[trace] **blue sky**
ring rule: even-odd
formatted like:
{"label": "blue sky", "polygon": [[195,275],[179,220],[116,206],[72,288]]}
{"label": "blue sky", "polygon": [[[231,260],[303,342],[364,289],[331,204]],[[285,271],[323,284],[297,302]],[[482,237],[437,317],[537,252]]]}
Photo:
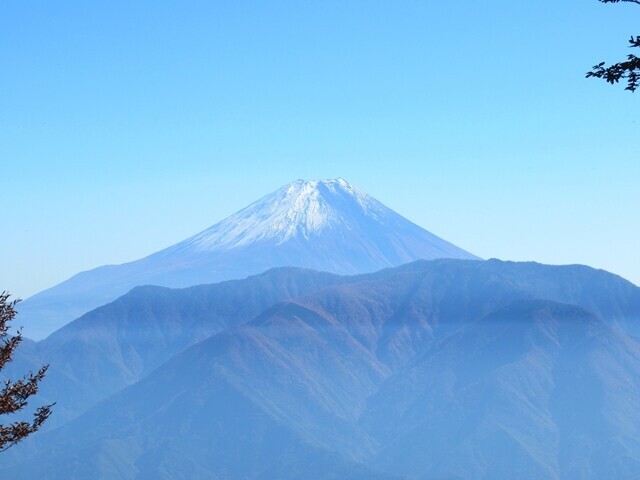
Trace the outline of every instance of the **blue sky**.
{"label": "blue sky", "polygon": [[4,226],[0,238],[0,287],[24,298],[87,268],[136,259],[197,233],[261,196],[295,179],[344,177],[419,225],[481,256],[552,263],[582,263],[609,270],[640,284],[639,224],[640,188],[640,93],[632,94],[585,77],[583,73],[600,60],[618,60],[628,53],[625,41],[639,30],[640,8],[636,5],[604,5],[595,0],[518,2],[496,1],[221,1],[42,1],[4,0],[0,5],[0,153]]}

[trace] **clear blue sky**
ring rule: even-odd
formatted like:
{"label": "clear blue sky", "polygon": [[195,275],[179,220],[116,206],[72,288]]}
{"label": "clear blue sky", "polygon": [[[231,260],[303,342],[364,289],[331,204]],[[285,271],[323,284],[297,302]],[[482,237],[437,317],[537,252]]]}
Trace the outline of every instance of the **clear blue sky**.
{"label": "clear blue sky", "polygon": [[610,270],[640,284],[640,96],[583,76],[598,61],[623,59],[630,34],[640,34],[640,6],[605,5],[595,1],[343,1],[47,1],[3,0],[0,4],[0,141],[2,228],[0,239],[0,287],[24,298],[87,268],[140,258],[202,230],[263,195],[295,179],[344,177],[419,225],[481,256],[552,263],[582,263]]}

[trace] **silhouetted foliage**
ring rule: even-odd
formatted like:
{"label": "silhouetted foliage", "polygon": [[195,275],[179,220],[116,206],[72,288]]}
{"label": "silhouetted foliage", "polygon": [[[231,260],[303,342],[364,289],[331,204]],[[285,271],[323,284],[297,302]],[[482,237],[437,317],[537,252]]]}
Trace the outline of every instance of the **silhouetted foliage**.
{"label": "silhouetted foliage", "polygon": [[[48,366],[44,365],[36,373],[30,372],[19,379],[14,381],[7,379],[3,381],[4,385],[0,391],[0,416],[18,412],[27,405],[29,397],[37,393],[39,383],[45,376]],[[11,360],[14,352],[23,339],[20,331],[14,334],[10,334],[10,323],[14,318],[16,314],[15,306],[19,300],[8,301],[10,296],[6,291],[0,294],[0,372]],[[32,421],[16,421],[7,425],[0,424],[0,452],[5,450],[39,429],[50,415],[52,404],[37,408]]]}
{"label": "silhouetted foliage", "polygon": [[[601,78],[612,84],[617,83],[622,79],[626,79],[627,85],[625,89],[633,92],[639,87],[640,77],[640,58],[632,54],[629,54],[626,61],[620,62],[606,67],[604,61],[592,67],[592,70],[586,74],[587,78],[592,77]],[[603,3],[618,3],[622,2],[640,4],[640,0],[598,0]],[[629,41],[631,47],[640,47],[640,36],[631,37]]]}

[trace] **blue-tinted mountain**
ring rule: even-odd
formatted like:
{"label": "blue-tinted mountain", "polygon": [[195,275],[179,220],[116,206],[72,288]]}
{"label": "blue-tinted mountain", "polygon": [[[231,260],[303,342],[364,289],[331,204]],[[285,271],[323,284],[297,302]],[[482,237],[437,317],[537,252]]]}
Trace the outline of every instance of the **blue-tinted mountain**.
{"label": "blue-tinted mountain", "polygon": [[39,362],[50,364],[49,376],[42,386],[42,397],[48,401],[58,401],[58,415],[49,422],[51,426],[58,425],[79,414],[96,402],[139,380],[172,356],[222,330],[246,322],[278,302],[304,297],[339,319],[361,343],[376,350],[377,356],[392,368],[403,366],[430,341],[448,334],[463,325],[517,299],[544,298],[580,305],[601,315],[614,325],[622,325],[635,333],[633,319],[640,307],[637,287],[617,276],[580,266],[557,267],[526,263],[439,260],[430,262],[419,262],[366,275],[346,277],[293,268],[274,269],[248,279],[179,289],[156,287],[138,287],[117,300],[86,314],[29,349],[30,362],[14,361],[13,370],[17,373],[30,369]]}
{"label": "blue-tinted mountain", "polygon": [[121,265],[110,265],[81,273],[60,284],[33,296],[20,304],[20,319],[28,336],[35,339],[42,338],[79,316],[118,297],[134,287],[149,284],[172,287],[184,287],[253,275],[274,267],[295,266],[342,274],[366,273],[420,259],[452,258],[472,259],[477,257],[417,226],[342,179],[332,180],[297,181],[270,194],[208,229],[182,242],[142,259]]}
{"label": "blue-tinted mountain", "polygon": [[[632,479],[640,476],[640,406],[640,346],[635,336],[640,318],[640,289],[618,276],[581,266],[554,267],[531,263],[488,261],[439,260],[411,264],[358,277],[333,277],[281,302],[272,297],[271,304],[250,318],[239,316],[214,335],[187,346],[126,388],[96,404],[69,424],[40,435],[4,459],[4,470],[14,478],[78,479],[224,478],[228,479],[395,478],[415,479],[472,478]],[[110,323],[105,313],[83,327],[87,347],[101,338],[100,325]],[[282,282],[277,270],[266,275],[264,281]],[[67,335],[73,338],[76,321],[68,326]],[[216,297],[218,308],[225,304],[225,295]],[[133,335],[125,344],[138,349]],[[135,312],[135,300],[126,309]]]}
{"label": "blue-tinted mountain", "polygon": [[276,303],[297,297],[345,280],[337,275],[296,268],[279,268],[242,280],[232,280],[215,284],[176,289],[149,286],[137,287],[118,299],[84,315],[38,343],[27,340],[5,372],[15,377],[44,363],[49,364],[49,371],[41,387],[40,398],[44,401],[57,402],[56,415],[47,422],[46,428],[59,425],[74,417],[102,399],[139,380],[174,355],[228,327],[246,322]]}
{"label": "blue-tinted mountain", "polygon": [[463,478],[584,479],[632,479],[640,476],[640,406],[636,400],[640,391],[640,344],[637,339],[609,326],[598,317],[579,307],[547,301],[529,300],[517,302],[495,312],[434,344],[405,370],[390,378],[370,401],[368,411],[360,418],[360,425],[384,446],[372,458],[370,464],[383,470],[418,478]]}

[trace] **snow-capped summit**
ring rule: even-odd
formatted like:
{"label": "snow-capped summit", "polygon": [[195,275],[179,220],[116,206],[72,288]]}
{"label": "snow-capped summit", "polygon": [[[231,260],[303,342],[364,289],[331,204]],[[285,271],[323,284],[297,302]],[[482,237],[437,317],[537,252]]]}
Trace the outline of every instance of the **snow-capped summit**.
{"label": "snow-capped summit", "polygon": [[248,276],[274,267],[289,266],[303,267],[343,274],[365,273],[419,259],[454,258],[472,259],[477,257],[436,236],[407,220],[343,179],[296,181],[279,189],[200,233],[177,244],[142,259],[122,265],[101,267],[78,275],[21,303],[20,316],[27,326],[32,325],[26,335],[37,339],[44,336],[89,310],[113,300],[137,285],[152,284],[173,287],[182,287]]}
{"label": "snow-capped summit", "polygon": [[341,178],[330,180],[298,180],[277,190],[185,242],[197,249],[205,250],[230,249],[245,246],[255,242],[271,239],[280,244],[292,238],[299,237],[310,239],[329,229],[351,228],[352,224],[362,216],[381,221],[394,213],[376,200]]}

